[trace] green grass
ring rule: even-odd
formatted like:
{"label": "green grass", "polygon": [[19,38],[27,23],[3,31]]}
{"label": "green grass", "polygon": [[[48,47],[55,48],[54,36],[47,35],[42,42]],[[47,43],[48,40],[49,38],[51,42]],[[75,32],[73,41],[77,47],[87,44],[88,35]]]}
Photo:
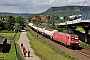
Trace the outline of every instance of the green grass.
{"label": "green grass", "polygon": [[17,45],[17,49],[19,54],[23,60],[25,60],[25,58],[24,58],[19,45],[17,43],[16,47]]}
{"label": "green grass", "polygon": [[81,27],[78,27],[75,29],[83,33],[84,31],[85,30]]}
{"label": "green grass", "polygon": [[[85,43],[80,41],[80,45],[87,48],[90,48],[90,44]],[[85,32],[83,28],[79,27],[75,30],[77,30],[81,32]],[[90,30],[89,33],[90,35]]]}
{"label": "green grass", "polygon": [[[2,54],[0,54],[0,58],[1,56],[4,57],[4,60],[17,60],[15,49],[15,47],[13,43],[13,40],[7,40],[7,44],[10,44],[11,46],[9,52]],[[0,33],[1,36],[9,38],[9,37],[13,37],[14,35],[14,33]]]}
{"label": "green grass", "polygon": [[90,48],[90,44],[84,43],[85,42],[80,42],[80,46],[87,47],[85,48]]}
{"label": "green grass", "polygon": [[12,40],[12,44],[10,40],[8,40],[7,43],[10,44],[11,44],[11,46],[9,52],[2,54],[0,54],[0,57],[4,57],[4,60],[17,60],[17,59],[14,46],[13,42]]}
{"label": "green grass", "polygon": [[0,33],[0,36],[7,37],[13,37],[14,35],[14,33]]}
{"label": "green grass", "polygon": [[[39,56],[41,59],[42,60],[78,60],[72,57],[68,54],[64,52],[64,53],[63,55],[62,51],[58,51],[58,49],[51,45],[42,40],[43,41],[40,40],[36,37],[37,38],[33,37],[32,33],[28,32],[27,31],[27,35],[30,40],[30,43],[35,52],[35,54]],[[58,53],[59,52],[61,53]]]}
{"label": "green grass", "polygon": [[15,41],[18,41],[20,37],[21,32],[19,32],[16,34]]}
{"label": "green grass", "polygon": [[[10,49],[8,53],[0,54],[0,57],[4,57],[4,60],[18,60],[16,54],[16,52],[14,42],[13,40],[7,40],[7,43],[10,44],[11,44],[11,45]],[[1,36],[9,38],[9,37],[13,37],[14,35],[14,33],[0,33]],[[24,60],[25,60],[23,56],[22,55],[22,51],[21,53],[20,46],[17,44],[16,43],[17,50],[20,55],[23,59]],[[17,41],[19,40],[21,32],[20,32],[16,34],[16,36],[14,40]]]}

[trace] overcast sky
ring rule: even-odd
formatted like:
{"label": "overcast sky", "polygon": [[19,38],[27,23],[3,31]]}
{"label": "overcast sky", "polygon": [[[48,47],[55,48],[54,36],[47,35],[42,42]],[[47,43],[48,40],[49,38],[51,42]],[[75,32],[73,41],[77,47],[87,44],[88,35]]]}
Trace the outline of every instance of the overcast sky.
{"label": "overcast sky", "polygon": [[[19,13],[27,13],[28,10],[28,13],[38,13],[46,11],[48,8],[53,7],[67,6],[67,5],[71,6],[69,5],[78,5],[76,6],[80,5],[79,6],[85,5],[83,6],[90,6],[90,0],[86,0],[86,2],[85,4],[84,2],[85,0],[0,0],[0,12],[6,12]],[[83,5],[83,3],[84,3],[84,4]]]}

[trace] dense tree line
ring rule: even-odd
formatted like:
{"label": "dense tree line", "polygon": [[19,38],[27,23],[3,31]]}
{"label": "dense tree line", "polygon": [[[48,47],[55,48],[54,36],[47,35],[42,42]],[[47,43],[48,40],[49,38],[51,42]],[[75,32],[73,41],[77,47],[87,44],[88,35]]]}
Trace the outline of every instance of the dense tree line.
{"label": "dense tree line", "polygon": [[17,32],[22,30],[23,28],[24,30],[24,25],[25,27],[24,22],[25,21],[23,17],[21,16],[13,17],[15,16],[8,16],[7,18],[9,19],[7,21],[1,20],[0,21],[0,30],[4,30],[13,31]]}

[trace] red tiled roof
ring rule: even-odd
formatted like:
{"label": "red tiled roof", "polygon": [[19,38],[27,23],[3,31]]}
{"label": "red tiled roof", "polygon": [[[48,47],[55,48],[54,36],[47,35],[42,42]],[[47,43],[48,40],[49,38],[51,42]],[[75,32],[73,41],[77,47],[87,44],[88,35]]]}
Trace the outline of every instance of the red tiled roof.
{"label": "red tiled roof", "polygon": [[33,20],[37,20],[37,17],[35,16],[31,19]]}
{"label": "red tiled roof", "polygon": [[40,17],[42,21],[46,21],[48,19],[44,16],[42,16]]}
{"label": "red tiled roof", "polygon": [[8,18],[4,18],[4,21],[8,21]]}

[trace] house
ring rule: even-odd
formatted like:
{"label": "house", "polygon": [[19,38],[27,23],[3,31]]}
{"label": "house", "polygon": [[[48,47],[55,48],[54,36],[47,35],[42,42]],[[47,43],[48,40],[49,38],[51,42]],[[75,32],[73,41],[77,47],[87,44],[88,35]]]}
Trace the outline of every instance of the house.
{"label": "house", "polygon": [[4,21],[8,21],[8,18],[4,18]]}
{"label": "house", "polygon": [[4,21],[8,21],[8,18],[7,17],[3,18],[4,17],[0,16],[0,20]]}
{"label": "house", "polygon": [[48,19],[44,16],[40,16],[40,20],[44,22],[46,22]]}
{"label": "house", "polygon": [[3,20],[2,16],[0,16],[0,20]]}
{"label": "house", "polygon": [[0,53],[3,53],[3,50],[6,46],[7,42],[7,38],[4,38],[0,37]]}
{"label": "house", "polygon": [[30,20],[37,20],[37,17],[35,16]]}

